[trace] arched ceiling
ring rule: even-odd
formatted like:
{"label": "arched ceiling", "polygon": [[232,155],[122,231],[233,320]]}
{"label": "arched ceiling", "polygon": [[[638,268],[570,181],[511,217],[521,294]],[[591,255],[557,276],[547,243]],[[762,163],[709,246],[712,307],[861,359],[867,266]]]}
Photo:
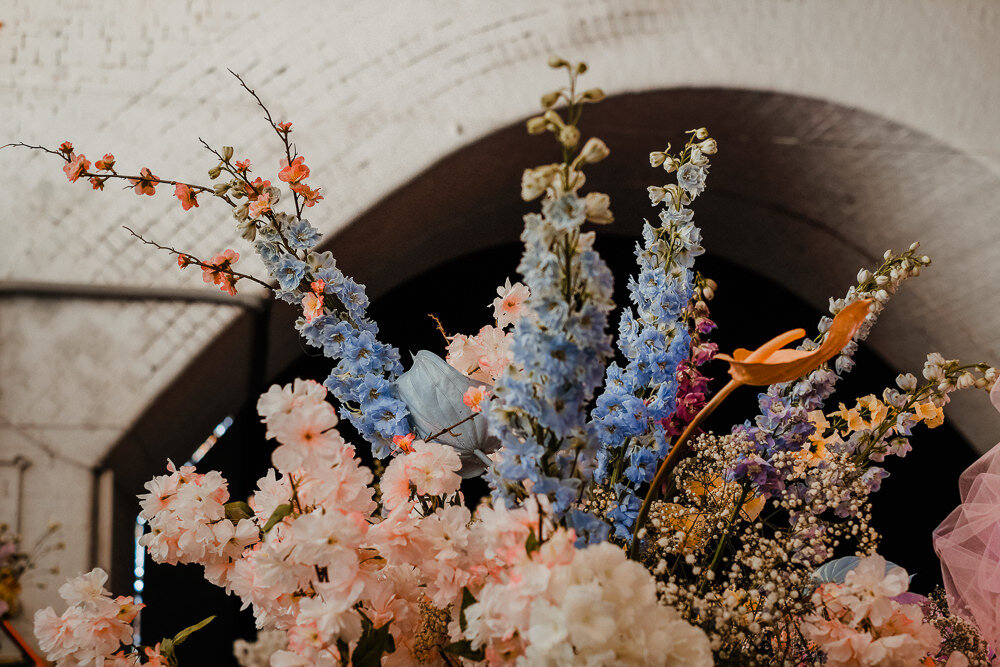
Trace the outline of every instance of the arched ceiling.
{"label": "arched ceiling", "polygon": [[[893,303],[872,343],[894,365],[913,369],[928,348],[964,358],[1000,360],[1000,261],[1000,154],[999,5],[994,2],[769,0],[684,2],[600,0],[551,2],[371,4],[306,0],[284,7],[257,1],[235,5],[198,0],[162,5],[67,5],[57,0],[12,0],[0,28],[0,88],[8,139],[55,145],[68,139],[91,158],[113,151],[122,166],[150,166],[160,176],[199,180],[211,163],[195,139],[234,146],[267,173],[276,174],[279,155],[254,105],[224,70],[231,66],[257,88],[279,118],[295,121],[295,137],[327,199],[310,212],[312,222],[337,241],[337,253],[376,291],[450,254],[514,233],[520,211],[515,182],[526,160],[547,161],[542,140],[500,130],[536,111],[538,95],[562,83],[543,63],[553,51],[592,64],[586,80],[617,96],[587,117],[613,147],[613,161],[595,170],[595,181],[633,202],[652,178],[643,153],[695,125],[708,125],[721,138],[709,195],[698,205],[710,249],[777,280],[819,305],[883,250],[921,238],[936,264]],[[54,158],[5,149],[0,154],[5,215],[0,260],[0,458],[21,450],[52,466],[32,473],[40,485],[61,465],[82,469],[95,465],[189,364],[208,348],[247,309],[207,300],[198,275],[130,239],[120,225],[133,224],[150,237],[205,256],[241,244],[222,207],[182,212],[168,192],[150,199],[114,189],[92,194],[85,183],[67,184]],[[997,422],[980,400],[964,399],[954,405],[954,422],[981,449],[997,441]],[[476,226],[483,207],[510,213],[511,226],[491,231]],[[88,504],[82,492],[38,506],[39,517]],[[57,296],[43,301],[22,296],[25,282]],[[78,298],[81,285],[115,299]],[[430,167],[435,181],[406,185]],[[482,139],[479,152],[453,153]]]}

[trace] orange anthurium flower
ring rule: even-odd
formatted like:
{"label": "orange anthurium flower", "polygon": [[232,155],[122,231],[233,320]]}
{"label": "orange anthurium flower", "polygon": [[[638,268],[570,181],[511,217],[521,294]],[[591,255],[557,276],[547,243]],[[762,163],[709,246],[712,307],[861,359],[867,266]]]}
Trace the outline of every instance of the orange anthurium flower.
{"label": "orange anthurium flower", "polygon": [[699,426],[734,390],[743,385],[763,386],[791,381],[808,374],[838,354],[849,343],[869,312],[871,298],[849,304],[835,316],[822,344],[815,351],[783,349],[789,344],[805,336],[804,329],[791,330],[776,337],[754,350],[737,349],[732,356],[719,354],[714,358],[729,361],[732,380],[724,386],[687,426],[685,430],[675,442],[656,473],[636,518],[630,554],[634,555],[637,543],[636,535],[645,522],[655,494],[688,449],[687,442]]}
{"label": "orange anthurium flower", "polygon": [[867,299],[849,304],[835,316],[826,337],[820,347],[812,351],[784,349],[784,346],[803,337],[806,332],[802,329],[795,329],[780,335],[753,351],[738,348],[733,355],[718,354],[715,358],[730,362],[729,373],[738,384],[763,386],[791,381],[808,374],[838,354],[849,343],[869,312],[871,300]]}

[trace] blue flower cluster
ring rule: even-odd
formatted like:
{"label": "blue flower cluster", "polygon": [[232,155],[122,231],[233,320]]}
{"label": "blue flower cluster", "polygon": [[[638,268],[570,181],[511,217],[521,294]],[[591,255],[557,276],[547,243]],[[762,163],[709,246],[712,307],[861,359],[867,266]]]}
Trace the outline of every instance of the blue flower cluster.
{"label": "blue flower cluster", "polygon": [[[605,364],[612,354],[611,337],[606,333],[608,316],[612,308],[612,274],[592,246],[595,235],[579,233],[585,218],[585,201],[572,192],[545,200],[542,215],[526,215],[522,237],[526,247],[518,269],[531,293],[524,315],[514,330],[512,345],[513,363],[496,384],[487,419],[504,446],[502,460],[487,474],[496,498],[511,504],[524,494],[526,481],[533,492],[548,495],[556,515],[562,517],[580,497],[582,484],[589,479],[594,463],[594,432],[587,420],[586,406],[603,377]],[[604,538],[608,527],[601,522],[575,511],[570,521],[581,531]]]}
{"label": "blue flower cluster", "polygon": [[617,505],[609,514],[619,538],[628,538],[641,502],[636,494],[641,485],[651,482],[658,466],[669,450],[670,439],[659,423],[674,413],[677,388],[676,372],[679,363],[690,356],[690,338],[687,327],[679,320],[692,295],[694,258],[703,252],[700,243],[700,231],[692,222],[693,212],[679,202],[670,202],[660,214],[661,226],[654,228],[647,221],[643,228],[643,245],[636,248],[639,275],[629,280],[629,292],[634,308],[625,308],[620,322],[618,345],[625,359],[624,368],[614,362],[608,367],[604,392],[598,397],[592,417],[600,442],[595,480],[610,485],[617,498]]}
{"label": "blue flower cluster", "polygon": [[324,355],[338,362],[324,383],[344,407],[343,413],[371,445],[374,456],[382,459],[391,452],[392,435],[404,435],[410,431],[406,405],[398,397],[392,382],[402,371],[398,350],[377,340],[378,326],[367,317],[368,300],[364,288],[338,270],[331,252],[317,253],[308,250],[321,236],[306,220],[295,220],[284,214],[276,214],[277,226],[266,224],[258,228],[255,246],[269,272],[278,282],[277,297],[297,306],[310,291],[307,286],[322,281],[323,313],[309,319],[302,317],[296,323],[297,328],[309,344],[322,349]]}

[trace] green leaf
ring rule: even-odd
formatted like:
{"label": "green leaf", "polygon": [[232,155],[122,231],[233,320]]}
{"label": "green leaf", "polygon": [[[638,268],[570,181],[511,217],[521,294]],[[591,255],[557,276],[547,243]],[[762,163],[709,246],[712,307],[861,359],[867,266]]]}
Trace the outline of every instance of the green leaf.
{"label": "green leaf", "polygon": [[465,613],[467,608],[478,601],[475,598],[467,588],[463,587],[462,599],[460,609],[460,617],[459,619],[461,632],[465,632],[467,628],[467,621]]}
{"label": "green leaf", "polygon": [[538,538],[533,530],[531,530],[527,539],[526,540],[525,547],[528,555],[530,555],[536,551],[540,548],[541,544]]}
{"label": "green leaf", "polygon": [[279,522],[292,513],[292,506],[288,503],[280,505],[275,509],[263,528],[264,533],[268,532]]}
{"label": "green leaf", "polygon": [[394,652],[395,647],[393,638],[389,631],[390,621],[376,629],[370,620],[362,613],[363,633],[356,646],[351,658],[351,667],[380,667],[383,654]]}
{"label": "green leaf", "polygon": [[[196,624],[182,630],[175,635],[172,641],[172,645],[175,646],[182,643],[193,633],[201,629],[217,617],[214,615],[209,617],[208,617]],[[163,640],[167,642],[172,640]]]}
{"label": "green leaf", "polygon": [[248,519],[253,517],[254,513],[251,508],[246,502],[240,501],[228,503],[224,505],[225,513],[226,518],[234,523],[238,523],[242,519]]}
{"label": "green leaf", "polygon": [[447,645],[443,647],[443,651],[449,653],[477,662],[485,661],[485,654],[483,649],[472,649],[470,640],[462,640]]}

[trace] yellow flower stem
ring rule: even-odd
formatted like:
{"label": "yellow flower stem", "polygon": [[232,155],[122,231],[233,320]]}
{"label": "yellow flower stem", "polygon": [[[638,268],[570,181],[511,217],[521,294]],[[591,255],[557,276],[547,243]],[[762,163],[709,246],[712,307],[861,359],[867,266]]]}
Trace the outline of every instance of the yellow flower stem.
{"label": "yellow flower stem", "polygon": [[638,542],[637,536],[648,515],[652,503],[659,488],[667,479],[669,475],[687,452],[687,443],[694,432],[717,407],[724,401],[726,397],[742,384],[732,379],[701,410],[689,424],[681,435],[675,442],[667,456],[661,464],[651,484],[635,521],[630,549],[630,557],[635,558]]}

